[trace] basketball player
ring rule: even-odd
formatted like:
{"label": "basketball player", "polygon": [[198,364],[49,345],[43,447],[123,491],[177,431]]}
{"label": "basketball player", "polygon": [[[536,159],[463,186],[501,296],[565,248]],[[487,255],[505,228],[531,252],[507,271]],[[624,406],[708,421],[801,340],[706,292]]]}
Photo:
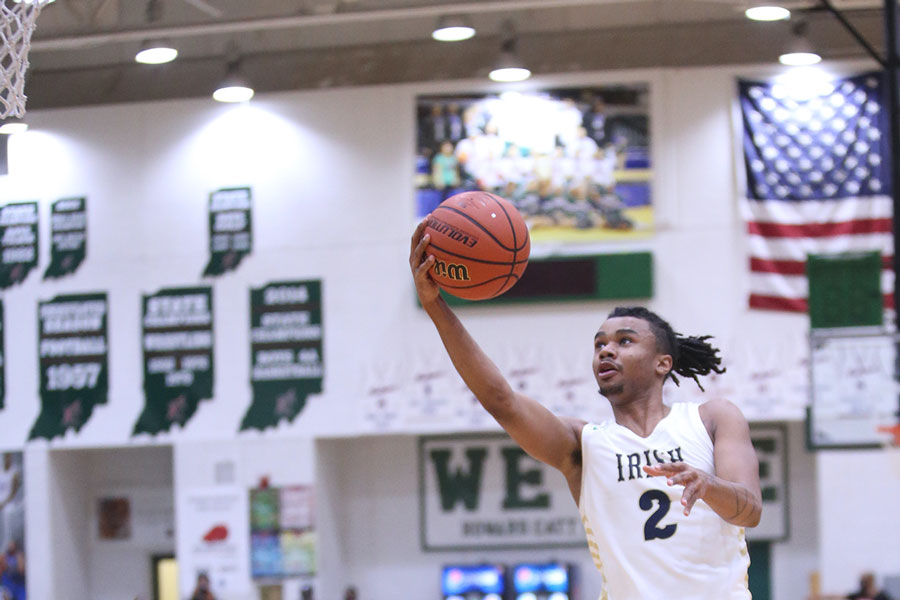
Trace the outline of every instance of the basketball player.
{"label": "basketball player", "polygon": [[750,600],[746,574],[749,563],[743,528],[757,525],[762,511],[757,459],[750,440],[748,423],[735,405],[723,400],[665,406],[662,401],[662,385],[669,376],[677,383],[676,373],[697,380],[697,376],[722,371],[718,351],[706,342],[707,337],[680,337],[660,317],[643,308],[619,308],[613,311],[594,336],[593,371],[601,393],[610,402],[615,419],[598,424],[557,416],[533,399],[515,392],[439,295],[439,288],[428,274],[436,259],[427,253],[429,240],[421,223],[411,239],[410,265],[421,305],[432,320],[457,371],[483,406],[528,454],[562,472],[581,513],[592,557],[603,578],[603,600]]}

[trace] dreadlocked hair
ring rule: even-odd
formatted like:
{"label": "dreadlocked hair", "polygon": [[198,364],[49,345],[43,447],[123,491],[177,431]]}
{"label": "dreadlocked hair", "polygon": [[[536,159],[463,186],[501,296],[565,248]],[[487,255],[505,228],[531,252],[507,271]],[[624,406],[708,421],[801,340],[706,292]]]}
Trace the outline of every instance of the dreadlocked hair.
{"label": "dreadlocked hair", "polygon": [[673,366],[668,375],[676,385],[680,385],[675,373],[684,377],[692,378],[701,390],[705,391],[697,376],[705,376],[713,372],[720,374],[727,370],[722,367],[718,349],[707,342],[713,336],[684,336],[674,332],[670,324],[655,313],[643,307],[616,307],[607,317],[632,317],[641,319],[647,322],[656,339],[658,350],[663,353],[671,355],[673,359]]}

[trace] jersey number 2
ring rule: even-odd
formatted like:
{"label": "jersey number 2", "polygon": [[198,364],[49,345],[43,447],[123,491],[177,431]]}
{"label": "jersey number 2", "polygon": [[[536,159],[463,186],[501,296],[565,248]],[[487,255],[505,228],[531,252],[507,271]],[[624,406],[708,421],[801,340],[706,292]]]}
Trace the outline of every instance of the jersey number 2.
{"label": "jersey number 2", "polygon": [[672,536],[676,532],[677,524],[670,524],[664,527],[659,527],[658,524],[663,519],[670,509],[671,501],[667,494],[660,490],[655,489],[644,492],[639,499],[639,505],[642,510],[647,511],[653,509],[653,501],[657,502],[658,506],[646,521],[644,528],[644,536],[647,541],[654,539],[666,539]]}

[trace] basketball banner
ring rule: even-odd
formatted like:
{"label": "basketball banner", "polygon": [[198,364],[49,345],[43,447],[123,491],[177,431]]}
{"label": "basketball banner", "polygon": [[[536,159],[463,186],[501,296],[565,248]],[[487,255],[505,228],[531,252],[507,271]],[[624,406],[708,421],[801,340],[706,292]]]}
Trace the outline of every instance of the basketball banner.
{"label": "basketball banner", "polygon": [[252,206],[251,191],[249,187],[222,189],[209,194],[209,229],[210,259],[203,273],[204,276],[216,276],[235,269],[252,250]]}
{"label": "basketball banner", "polygon": [[273,282],[261,288],[250,289],[251,313],[250,317],[251,339],[251,383],[253,391],[253,401],[241,423],[241,430],[274,427],[282,418],[291,423],[304,407],[309,395],[322,392],[323,370],[322,342],[323,338],[321,280]]}
{"label": "basketball banner", "polygon": [[22,282],[28,274],[38,263],[38,202],[23,202],[8,204],[0,208],[0,247],[2,247],[2,259],[0,259],[0,289],[5,289]]}
{"label": "basketball banner", "polygon": [[108,339],[107,326],[108,304],[106,292],[80,295],[59,296],[49,301],[39,303],[39,360],[41,411],[29,434],[29,439],[42,438],[50,439],[64,435],[69,428],[79,432],[90,418],[96,405],[106,403],[108,391]]}
{"label": "basketball banner", "polygon": [[50,264],[45,271],[43,279],[56,278],[73,273],[85,259],[86,253],[87,224],[86,211],[86,197],[60,199],[53,203],[51,209],[51,257]]}
{"label": "basketball banner", "polygon": [[144,295],[142,301],[142,334],[145,406],[134,428],[133,434],[146,433],[154,434],[170,430],[174,423],[183,427],[196,411],[200,402],[213,397],[213,305],[211,287],[163,289],[153,295]]}

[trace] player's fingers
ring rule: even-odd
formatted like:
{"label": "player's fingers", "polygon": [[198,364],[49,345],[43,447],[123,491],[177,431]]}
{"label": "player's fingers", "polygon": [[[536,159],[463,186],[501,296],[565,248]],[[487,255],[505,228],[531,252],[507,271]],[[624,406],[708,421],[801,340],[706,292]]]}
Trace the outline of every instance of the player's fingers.
{"label": "player's fingers", "polygon": [[414,268],[421,264],[424,258],[425,251],[430,241],[430,235],[426,233],[420,236],[415,246],[413,247],[410,258],[410,265]]}
{"label": "player's fingers", "polygon": [[431,214],[429,214],[418,224],[415,230],[411,239],[411,252],[413,252],[418,244],[422,236],[427,221]]}
{"label": "player's fingers", "polygon": [[429,273],[433,265],[435,260],[433,255],[429,255],[416,267],[415,268],[415,279],[429,279],[430,277]]}
{"label": "player's fingers", "polygon": [[685,517],[689,515],[699,495],[699,485],[690,485],[685,488],[681,501],[684,507],[684,511]]}
{"label": "player's fingers", "polygon": [[672,463],[659,463],[655,465],[652,465],[652,467],[666,473],[672,473],[672,474],[681,472],[687,469],[688,465],[683,462],[676,462]]}
{"label": "player's fingers", "polygon": [[695,479],[694,473],[690,471],[685,472],[676,474],[669,476],[667,482],[670,486],[673,485],[686,485]]}

